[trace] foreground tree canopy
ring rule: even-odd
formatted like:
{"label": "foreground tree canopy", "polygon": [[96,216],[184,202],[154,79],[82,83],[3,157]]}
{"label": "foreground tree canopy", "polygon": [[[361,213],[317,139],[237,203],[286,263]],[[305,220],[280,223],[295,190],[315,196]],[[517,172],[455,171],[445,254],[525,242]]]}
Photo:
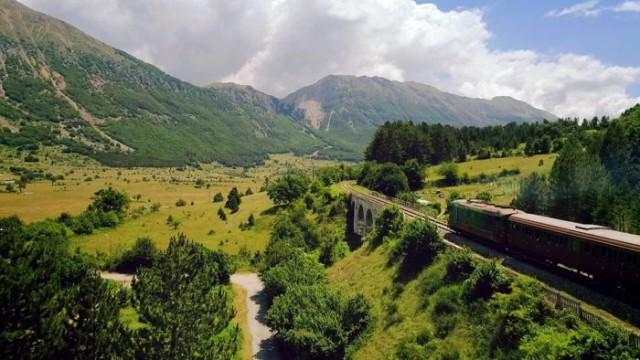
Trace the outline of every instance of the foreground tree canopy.
{"label": "foreground tree canopy", "polygon": [[[230,321],[234,314],[230,299],[228,283],[231,270],[227,257],[189,241],[183,236],[171,239],[167,251],[157,254],[147,240],[142,240],[125,256],[134,263],[144,262],[133,284],[133,294],[101,279],[93,266],[84,256],[68,253],[66,231],[63,224],[51,220],[24,226],[17,217],[0,219],[0,356],[4,359],[111,359],[118,358],[173,359],[184,358],[228,359],[236,357],[240,341],[240,330]],[[143,325],[141,329],[131,330],[120,322],[120,309],[131,305],[139,315]]]}

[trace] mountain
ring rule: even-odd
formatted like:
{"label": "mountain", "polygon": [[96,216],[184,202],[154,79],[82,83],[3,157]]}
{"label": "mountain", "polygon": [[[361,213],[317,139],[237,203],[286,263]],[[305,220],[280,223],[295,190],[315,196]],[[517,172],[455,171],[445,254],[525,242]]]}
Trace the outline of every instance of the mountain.
{"label": "mountain", "polygon": [[284,98],[283,102],[293,108],[291,114],[320,137],[345,152],[361,154],[376,128],[387,121],[405,120],[420,123],[439,123],[457,126],[481,126],[503,124],[511,122],[531,122],[545,119],[552,120],[556,119],[555,115],[535,108],[524,102],[508,97],[497,97],[490,100],[469,98],[444,92],[431,86],[414,82],[391,81],[380,77],[362,77],[330,75],[311,85],[298,90]]}
{"label": "mountain", "polygon": [[173,166],[196,162],[216,161],[229,165],[250,165],[261,161],[270,153],[291,151],[311,153],[327,145],[279,109],[279,100],[245,87],[215,85],[208,88],[198,87],[169,76],[156,68],[92,38],[66,23],[34,11],[13,0],[0,0],[0,128],[0,143],[18,147],[36,144],[59,144],[71,151],[87,154],[107,164],[123,166]]}

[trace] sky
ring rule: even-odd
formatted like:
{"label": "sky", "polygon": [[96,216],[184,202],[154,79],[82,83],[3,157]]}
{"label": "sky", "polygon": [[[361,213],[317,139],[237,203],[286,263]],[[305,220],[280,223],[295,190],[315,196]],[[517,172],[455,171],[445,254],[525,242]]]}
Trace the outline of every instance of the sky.
{"label": "sky", "polygon": [[325,0],[20,0],[26,5],[70,23],[92,36],[154,65],[172,75],[198,85],[221,81],[228,81],[251,85],[280,98],[329,74],[380,76],[394,80],[423,82],[453,93],[473,97],[511,96],[564,117],[616,116],[622,111],[640,101],[640,52],[637,45],[640,37],[640,1],[618,0],[555,1],[545,0]]}

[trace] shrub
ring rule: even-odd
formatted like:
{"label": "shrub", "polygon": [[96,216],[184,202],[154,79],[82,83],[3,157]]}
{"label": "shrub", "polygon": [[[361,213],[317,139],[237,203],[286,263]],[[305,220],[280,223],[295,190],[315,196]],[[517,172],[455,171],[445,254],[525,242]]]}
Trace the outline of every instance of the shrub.
{"label": "shrub", "polygon": [[408,203],[414,204],[417,202],[418,198],[418,197],[415,193],[411,192],[402,192],[396,196],[398,197],[397,198]]}
{"label": "shrub", "polygon": [[253,192],[251,188],[247,188],[246,193],[245,191],[245,196],[253,195]]}
{"label": "shrub", "polygon": [[431,341],[433,339],[433,335],[428,330],[422,330],[416,334],[403,338],[397,346],[395,353],[397,359],[423,360],[427,360],[431,358],[431,355],[436,348]]}
{"label": "shrub", "polygon": [[187,205],[187,203],[184,199],[180,199],[176,201],[175,206],[178,207],[183,207]]}
{"label": "shrub", "polygon": [[132,274],[137,272],[138,269],[142,267],[148,267],[152,266],[158,254],[158,251],[150,238],[138,238],[130,250],[128,250],[115,262],[114,269],[119,272]]}
{"label": "shrub", "polygon": [[480,299],[489,299],[495,292],[506,293],[511,290],[511,279],[500,269],[495,261],[490,261],[478,265],[468,279],[463,282],[463,296],[467,302],[471,302]]}
{"label": "shrub", "polygon": [[446,278],[450,281],[460,281],[469,277],[474,271],[476,266],[476,262],[473,258],[470,251],[468,249],[460,250],[456,250],[452,249],[446,253]]}
{"label": "shrub", "polygon": [[307,177],[302,174],[295,175],[286,175],[270,183],[267,189],[267,193],[270,199],[277,205],[289,205],[304,195],[307,191],[309,187],[309,181]]}
{"label": "shrub", "polygon": [[482,192],[481,192],[476,195],[476,199],[484,201],[489,202],[492,200],[492,195],[488,192],[484,191]]}
{"label": "shrub", "polygon": [[308,285],[325,284],[327,280],[324,268],[317,260],[309,256],[301,254],[297,254],[289,259],[269,269],[261,275],[264,283],[265,294],[271,299],[286,292],[289,287],[296,285]]}
{"label": "shrub", "polygon": [[114,212],[120,217],[124,217],[125,213],[129,206],[130,200],[127,194],[123,192],[120,192],[110,187],[107,189],[102,189],[95,193],[92,204],[89,207],[90,210],[99,210],[106,213],[109,212]]}
{"label": "shrub", "polygon": [[392,257],[396,259],[403,258],[402,263],[403,268],[413,271],[421,269],[432,261],[444,248],[444,244],[441,239],[434,224],[426,220],[418,219],[404,225],[401,232],[399,241],[392,253]]}
{"label": "shrub", "polygon": [[393,236],[398,233],[402,228],[404,218],[398,207],[394,206],[385,207],[378,216],[375,222],[375,230],[372,234],[372,242],[374,246],[381,243],[386,236]]}
{"label": "shrub", "polygon": [[443,177],[442,181],[443,185],[448,186],[454,186],[459,183],[459,179],[458,166],[454,163],[446,163],[442,164],[438,170],[438,173]]}
{"label": "shrub", "polygon": [[161,206],[161,204],[159,203],[153,203],[150,208],[150,211],[153,213],[158,212],[160,210]]}
{"label": "shrub", "polygon": [[215,203],[224,201],[223,193],[219,192],[215,194],[213,198],[213,202]]}
{"label": "shrub", "polygon": [[226,214],[222,208],[219,208],[217,214],[220,219],[220,220],[225,221],[227,220]]}
{"label": "shrub", "polygon": [[72,231],[76,234],[92,234],[94,230],[94,222],[91,215],[86,212],[78,216],[72,221],[71,226]]}
{"label": "shrub", "polygon": [[409,191],[409,187],[408,180],[405,174],[398,165],[391,163],[377,164],[367,163],[362,172],[358,180],[358,184],[379,192],[389,196],[395,196],[402,192]]}
{"label": "shrub", "polygon": [[457,287],[449,287],[447,288],[443,288],[433,295],[432,302],[431,316],[434,328],[434,334],[439,338],[444,338],[454,329],[458,319],[457,315],[459,312],[459,292]]}
{"label": "shrub", "polygon": [[277,337],[285,346],[287,351],[286,358],[314,359],[341,359],[346,357],[347,347],[363,334],[372,322],[369,303],[361,295],[347,300],[342,294],[323,285],[305,286],[296,285],[291,287],[284,295],[277,297],[267,314],[267,325],[275,331]]}

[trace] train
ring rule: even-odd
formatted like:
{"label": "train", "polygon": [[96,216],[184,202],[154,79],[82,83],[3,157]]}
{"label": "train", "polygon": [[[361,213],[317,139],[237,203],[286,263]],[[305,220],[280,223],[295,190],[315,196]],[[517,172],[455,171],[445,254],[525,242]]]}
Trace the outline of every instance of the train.
{"label": "train", "polygon": [[454,200],[449,207],[449,227],[460,234],[476,239],[515,254],[537,262],[564,269],[583,276],[602,284],[622,289],[636,297],[640,283],[640,236],[613,230],[604,226],[578,223],[524,212],[513,208],[500,206],[479,200]]}

